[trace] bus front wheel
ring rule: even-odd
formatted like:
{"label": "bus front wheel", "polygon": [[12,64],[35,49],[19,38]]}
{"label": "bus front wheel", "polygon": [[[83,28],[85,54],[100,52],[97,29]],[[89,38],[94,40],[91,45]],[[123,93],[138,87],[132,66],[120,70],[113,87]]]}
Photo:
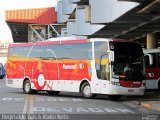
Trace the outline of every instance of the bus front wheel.
{"label": "bus front wheel", "polygon": [[94,96],[96,95],[91,93],[91,88],[88,82],[86,82],[81,86],[81,90],[82,96],[88,99],[92,98],[96,97]]}

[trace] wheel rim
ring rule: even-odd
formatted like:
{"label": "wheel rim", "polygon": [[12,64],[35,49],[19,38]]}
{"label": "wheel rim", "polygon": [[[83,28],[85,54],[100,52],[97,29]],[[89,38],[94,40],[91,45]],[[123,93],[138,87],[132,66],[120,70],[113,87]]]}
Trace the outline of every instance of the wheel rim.
{"label": "wheel rim", "polygon": [[27,82],[25,85],[25,91],[28,92],[30,91],[30,84]]}
{"label": "wheel rim", "polygon": [[91,94],[91,89],[89,85],[87,85],[86,87],[85,85],[83,92],[84,90],[84,95],[86,96],[90,96]]}

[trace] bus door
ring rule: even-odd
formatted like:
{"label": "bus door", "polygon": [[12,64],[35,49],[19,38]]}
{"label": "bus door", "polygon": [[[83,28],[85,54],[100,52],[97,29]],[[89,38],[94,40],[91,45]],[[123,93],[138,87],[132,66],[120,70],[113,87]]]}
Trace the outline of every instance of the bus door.
{"label": "bus door", "polygon": [[[96,79],[94,83],[98,92],[98,89],[100,93],[102,94],[106,94],[108,93],[109,85],[110,75],[110,71],[109,67],[110,69],[109,65],[110,67],[109,60],[109,53],[107,52],[108,48],[107,42],[103,42],[99,41],[100,42],[96,42],[94,43],[95,55],[95,62],[96,74],[98,79],[97,80]],[[99,89],[97,88],[98,86],[99,88]]]}
{"label": "bus door", "polygon": [[106,55],[102,55],[100,61],[100,77],[99,75],[100,83],[100,89],[102,94],[107,94],[108,92],[109,87],[110,73],[110,66],[108,54],[104,54]]}
{"label": "bus door", "polygon": [[153,70],[151,67],[152,64],[153,66],[153,56],[151,54],[147,54],[145,55],[145,59],[146,73],[146,81],[147,79],[146,85],[146,89],[151,89],[153,86],[153,79],[154,75]]}

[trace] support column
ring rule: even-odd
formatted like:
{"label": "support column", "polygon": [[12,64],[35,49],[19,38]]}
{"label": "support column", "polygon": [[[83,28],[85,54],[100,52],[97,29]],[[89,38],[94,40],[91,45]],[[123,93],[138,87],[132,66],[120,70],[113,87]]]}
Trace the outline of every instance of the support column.
{"label": "support column", "polygon": [[151,49],[156,48],[157,44],[156,35],[152,33],[148,33],[147,36],[147,49]]}

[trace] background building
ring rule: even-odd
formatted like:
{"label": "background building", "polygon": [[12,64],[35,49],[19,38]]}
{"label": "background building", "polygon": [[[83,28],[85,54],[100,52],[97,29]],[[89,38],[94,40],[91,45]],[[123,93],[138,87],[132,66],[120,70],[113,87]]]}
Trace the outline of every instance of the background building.
{"label": "background building", "polygon": [[[143,47],[148,49],[160,47],[160,15],[159,17],[160,9],[160,0],[58,0],[57,7],[41,8],[27,9],[13,10],[9,10],[5,12],[6,17],[6,21],[11,31],[13,39],[13,42],[31,42],[44,41],[50,38],[56,37],[73,36],[85,36],[89,38],[97,37],[110,38],[116,38],[125,39],[131,41],[135,41],[141,43]],[[1,50],[0,54],[1,58],[6,56],[6,47],[3,47],[8,43],[1,43]]]}
{"label": "background building", "polygon": [[11,41],[6,41],[4,42],[0,42],[0,64],[1,62],[4,66],[6,62],[7,53],[7,49],[10,42]]}
{"label": "background building", "polygon": [[144,47],[149,48],[155,48],[159,46],[160,41],[159,37],[160,31],[160,15],[159,17],[160,9],[160,4],[159,0],[59,0],[55,8],[48,8],[20,10],[6,11],[6,21],[11,30],[14,42],[42,41],[47,39],[51,37],[68,36],[86,36],[89,38],[94,37],[117,38],[125,39],[127,40],[140,42]]}

